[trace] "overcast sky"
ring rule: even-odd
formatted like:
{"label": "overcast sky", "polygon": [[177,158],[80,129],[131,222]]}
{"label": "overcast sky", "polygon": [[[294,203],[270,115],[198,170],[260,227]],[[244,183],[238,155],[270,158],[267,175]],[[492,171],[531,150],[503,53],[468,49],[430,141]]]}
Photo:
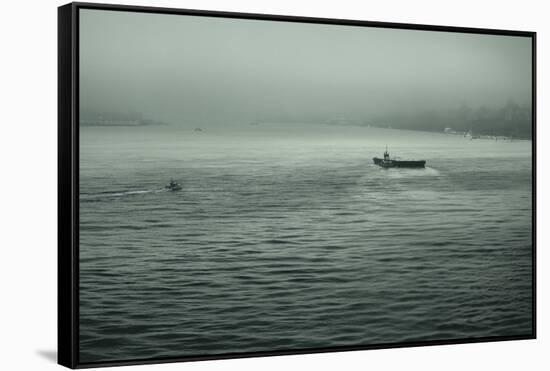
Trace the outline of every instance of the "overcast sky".
{"label": "overcast sky", "polygon": [[499,36],[328,25],[110,11],[80,9],[80,68],[81,110],[85,112],[141,112],[145,117],[177,124],[271,121],[287,117],[301,119],[365,118],[390,112],[408,112],[412,110],[453,108],[465,103],[475,108],[481,105],[504,105],[509,99],[523,104],[531,101],[531,39],[523,37]]}

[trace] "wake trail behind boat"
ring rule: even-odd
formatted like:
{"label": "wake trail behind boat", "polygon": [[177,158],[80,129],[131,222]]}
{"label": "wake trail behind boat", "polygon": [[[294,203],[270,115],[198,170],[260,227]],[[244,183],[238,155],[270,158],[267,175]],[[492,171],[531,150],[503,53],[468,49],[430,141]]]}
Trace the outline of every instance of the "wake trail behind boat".
{"label": "wake trail behind boat", "polygon": [[84,200],[93,199],[103,198],[118,197],[122,197],[126,196],[146,194],[155,193],[160,193],[167,192],[170,190],[163,188],[158,189],[142,190],[137,190],[117,192],[108,193],[88,194],[80,194],[80,198]]}
{"label": "wake trail behind boat", "polygon": [[386,177],[399,179],[403,178],[426,177],[438,177],[441,175],[440,171],[434,168],[428,167],[423,168],[411,169],[403,168],[399,168],[381,169],[380,174],[382,174]]}

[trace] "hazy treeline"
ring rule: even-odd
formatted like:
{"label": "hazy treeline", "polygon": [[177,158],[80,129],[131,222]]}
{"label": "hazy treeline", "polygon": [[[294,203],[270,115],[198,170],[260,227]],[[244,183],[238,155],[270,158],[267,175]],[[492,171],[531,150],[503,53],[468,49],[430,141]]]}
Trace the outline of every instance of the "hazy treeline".
{"label": "hazy treeline", "polygon": [[83,110],[80,114],[80,124],[84,126],[133,126],[156,125],[164,125],[164,123],[162,122],[146,118],[144,116],[141,112],[132,111],[124,112],[102,112]]}
{"label": "hazy treeline", "polygon": [[96,111],[82,110],[79,117],[83,120],[106,120],[129,121],[137,121],[143,119],[143,114],[139,112],[133,111],[120,112],[110,111]]}
{"label": "hazy treeline", "polygon": [[473,108],[465,104],[453,109],[443,110],[425,110],[414,113],[402,113],[382,115],[376,118],[377,126],[390,126],[394,128],[433,131],[442,131],[447,127],[459,132],[466,132],[470,131],[475,135],[501,135],[527,139],[531,139],[531,123],[532,111],[530,105],[521,105],[509,100],[505,105],[498,107],[481,106]]}

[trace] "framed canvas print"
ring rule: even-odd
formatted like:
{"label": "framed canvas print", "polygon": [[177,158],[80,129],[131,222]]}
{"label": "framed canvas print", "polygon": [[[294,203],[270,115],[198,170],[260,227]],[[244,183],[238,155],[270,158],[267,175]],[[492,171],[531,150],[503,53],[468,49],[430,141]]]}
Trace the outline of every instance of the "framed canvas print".
{"label": "framed canvas print", "polygon": [[59,316],[58,321],[59,363],[71,368],[522,339],[535,338],[535,32],[528,32],[96,4],[72,3],[59,8]]}

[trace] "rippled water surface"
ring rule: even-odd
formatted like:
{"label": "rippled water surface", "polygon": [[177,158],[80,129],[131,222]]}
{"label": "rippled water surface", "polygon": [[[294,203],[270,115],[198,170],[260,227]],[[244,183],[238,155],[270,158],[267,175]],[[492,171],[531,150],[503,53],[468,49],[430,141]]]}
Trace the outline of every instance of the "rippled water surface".
{"label": "rippled water surface", "polygon": [[[434,133],[313,125],[284,125],[265,127],[261,125],[237,128],[193,130],[164,127],[81,128],[80,201],[80,362],[84,362],[390,343],[409,341],[523,335],[531,333],[531,142],[475,140]],[[381,156],[386,143],[393,155],[427,160],[427,169],[383,169],[372,164],[372,156]],[[184,186],[180,192],[168,192],[163,188],[172,177]]]}

